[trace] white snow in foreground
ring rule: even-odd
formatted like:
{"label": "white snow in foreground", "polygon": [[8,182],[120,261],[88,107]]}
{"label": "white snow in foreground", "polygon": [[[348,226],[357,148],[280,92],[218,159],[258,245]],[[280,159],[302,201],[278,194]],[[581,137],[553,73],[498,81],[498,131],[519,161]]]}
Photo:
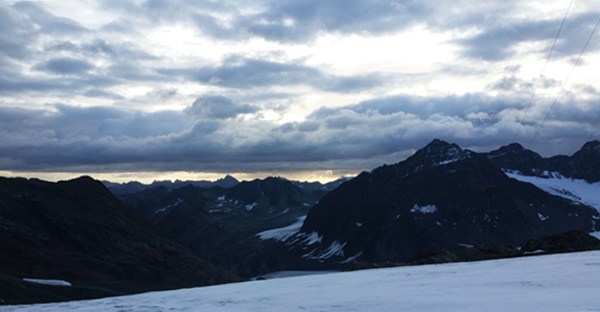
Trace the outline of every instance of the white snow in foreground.
{"label": "white snow in foreground", "polygon": [[599,239],[600,239],[600,231],[596,232],[589,233],[589,234]]}
{"label": "white snow in foreground", "polygon": [[69,287],[73,285],[70,282],[62,280],[50,279],[44,279],[26,278],[21,279],[26,282],[51,286]]}
{"label": "white snow in foreground", "polygon": [[545,178],[530,176],[526,176],[511,172],[505,171],[506,175],[517,180],[530,183],[551,194],[563,197],[572,201],[582,203],[593,207],[600,211],[600,182],[594,183],[589,183],[584,180],[573,179],[562,177],[559,175],[554,175],[550,178]]}
{"label": "white snow in foreground", "polygon": [[307,216],[303,216],[298,218],[296,222],[287,226],[279,228],[269,230],[261,232],[256,234],[260,239],[265,240],[272,239],[276,240],[283,241],[297,233],[298,233],[303,224],[303,223]]}
{"label": "white snow in foreground", "polygon": [[428,214],[434,213],[437,211],[437,207],[434,205],[418,206],[416,203],[409,212],[415,213]]}
{"label": "white snow in foreground", "polygon": [[269,312],[292,311],[443,311],[479,312],[484,311],[600,311],[600,251],[528,257],[478,262],[415,266],[286,278],[198,288],[159,292],[94,300],[38,305],[8,306],[0,307],[1,312],[36,311],[40,312],[129,311],[216,311],[256,311]]}
{"label": "white snow in foreground", "polygon": [[270,274],[261,275],[260,278],[267,279],[275,279],[304,276],[315,275],[329,274],[336,273],[339,271],[277,271],[279,272],[268,273]]}

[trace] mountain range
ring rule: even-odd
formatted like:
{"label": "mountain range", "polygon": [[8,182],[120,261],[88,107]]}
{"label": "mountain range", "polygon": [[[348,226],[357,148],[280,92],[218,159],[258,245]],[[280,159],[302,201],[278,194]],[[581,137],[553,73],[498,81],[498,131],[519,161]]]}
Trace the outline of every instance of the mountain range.
{"label": "mountain range", "polygon": [[326,192],[320,188],[302,188],[295,183],[281,178],[267,178],[262,180],[243,181],[230,188],[215,186],[211,188],[200,187],[190,184],[180,188],[173,189],[162,186],[155,187],[139,192],[118,196],[124,203],[174,235],[195,254],[241,276],[249,277],[279,269],[270,262],[268,255],[273,252],[271,248],[273,243],[259,239],[255,234],[267,230],[287,225],[306,215],[308,211]]}
{"label": "mountain range", "polygon": [[[217,181],[158,181],[151,184],[99,182],[88,177],[54,183],[34,179],[0,178],[0,292],[5,303],[40,302],[98,297],[161,289],[184,287],[236,281],[278,270],[339,269],[356,262],[369,266],[387,262],[420,263],[521,255],[537,247],[557,251],[581,250],[598,248],[597,241],[588,241],[585,233],[600,230],[600,202],[597,195],[600,190],[600,142],[592,140],[571,156],[544,157],[515,143],[487,153],[479,153],[436,139],[403,161],[329,183],[299,182],[273,177],[240,182],[229,175]],[[61,287],[34,280],[51,281],[72,286]]]}
{"label": "mountain range", "polygon": [[[599,229],[597,222],[600,218],[598,210],[590,205],[546,192],[531,184],[508,177],[504,171],[517,170],[526,174],[549,174],[556,171],[564,176],[595,181],[595,165],[585,168],[586,161],[597,164],[600,157],[597,141],[589,143],[572,156],[554,157],[552,162],[514,144],[489,153],[476,153],[440,140],[435,140],[407,159],[394,165],[386,165],[360,175],[329,193],[309,211],[300,231],[286,241],[290,249],[309,259],[345,262],[358,260],[374,262],[391,261],[406,261],[423,254],[466,246],[498,244],[521,246],[531,239],[565,232],[574,229],[590,232]],[[554,168],[545,164],[558,164]]]}

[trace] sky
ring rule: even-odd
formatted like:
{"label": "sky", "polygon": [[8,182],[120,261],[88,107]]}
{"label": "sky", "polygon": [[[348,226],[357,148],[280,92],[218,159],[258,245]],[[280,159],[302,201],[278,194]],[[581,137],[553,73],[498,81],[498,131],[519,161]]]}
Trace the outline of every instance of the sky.
{"label": "sky", "polygon": [[36,1],[0,0],[0,175],[37,177],[54,180],[86,174],[113,181],[179,179],[215,179],[228,173],[242,179],[277,175],[294,179],[326,181],[402,160],[437,137],[476,151],[488,151],[515,141],[545,156],[575,153],[585,142],[600,138],[600,30],[594,31],[600,17],[600,0],[486,1],[259,0],[255,1],[126,0]]}

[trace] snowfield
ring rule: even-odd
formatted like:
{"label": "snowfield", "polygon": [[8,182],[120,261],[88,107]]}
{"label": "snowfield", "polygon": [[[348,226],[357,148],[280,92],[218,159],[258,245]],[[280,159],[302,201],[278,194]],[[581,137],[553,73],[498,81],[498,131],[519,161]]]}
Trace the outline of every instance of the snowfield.
{"label": "snowfield", "polygon": [[523,182],[527,182],[533,184],[537,187],[551,194],[563,197],[572,201],[588,205],[595,208],[600,212],[600,182],[594,183],[589,183],[584,180],[573,179],[562,177],[558,174],[550,175],[553,177],[544,178],[532,176],[527,176],[517,173],[505,170],[505,174],[510,177]]}
{"label": "snowfield", "polygon": [[38,311],[42,312],[79,311],[257,311],[265,312],[276,311],[496,311],[600,311],[600,251],[475,262],[417,266],[295,277],[171,291],[156,292],[95,300],[40,305],[8,306],[0,307],[0,311]]}

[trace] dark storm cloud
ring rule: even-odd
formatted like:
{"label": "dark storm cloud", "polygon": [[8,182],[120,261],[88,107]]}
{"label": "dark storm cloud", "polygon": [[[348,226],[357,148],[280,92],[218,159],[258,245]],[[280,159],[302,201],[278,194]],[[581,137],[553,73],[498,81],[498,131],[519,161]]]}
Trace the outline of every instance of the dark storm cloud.
{"label": "dark storm cloud", "polygon": [[[521,142],[527,145],[540,125],[548,106],[526,108],[520,99],[489,97],[481,93],[460,97],[421,97],[397,96],[368,101],[331,109],[320,109],[309,116],[305,121],[278,125],[267,121],[249,120],[226,121],[242,113],[253,111],[252,107],[237,103],[227,97],[211,96],[202,97],[184,111],[166,111],[151,113],[141,113],[114,108],[96,107],[86,108],[55,104],[53,111],[0,108],[0,155],[0,169],[17,170],[74,170],[106,168],[110,170],[187,170],[216,171],[221,170],[260,171],[291,169],[305,170],[326,167],[330,169],[369,169],[380,164],[400,161],[412,151],[437,137],[479,150],[487,150],[509,143],[515,136],[515,130],[519,128]],[[541,153],[572,153],[591,137],[597,136],[600,128],[600,102],[576,103],[566,100],[556,105],[533,147]]]}

